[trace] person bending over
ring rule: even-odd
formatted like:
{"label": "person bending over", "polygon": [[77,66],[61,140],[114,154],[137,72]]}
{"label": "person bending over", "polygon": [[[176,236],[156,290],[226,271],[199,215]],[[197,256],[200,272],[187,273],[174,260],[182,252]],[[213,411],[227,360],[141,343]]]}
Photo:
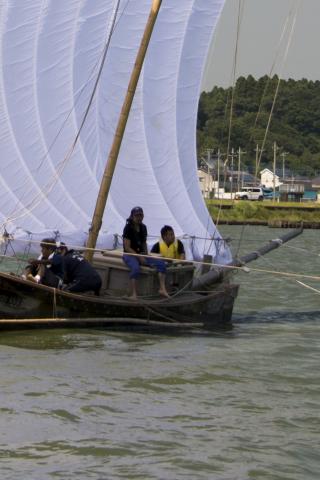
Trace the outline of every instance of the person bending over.
{"label": "person bending over", "polygon": [[64,272],[64,283],[62,287],[63,290],[74,293],[79,293],[89,291],[93,291],[95,295],[99,295],[102,283],[101,277],[91,264],[79,253],[71,249],[69,250],[63,242],[60,245],[59,249],[63,258]]}
{"label": "person bending over", "polygon": [[151,250],[151,253],[159,254],[164,257],[170,259],[185,260],[185,251],[183,243],[178,239],[176,239],[173,228],[168,225],[164,225],[161,230],[161,240],[154,244]]}
{"label": "person bending over", "polygon": [[[131,294],[130,299],[137,300],[137,290],[136,281],[140,274],[140,265],[155,266],[158,272],[160,288],[159,289],[159,294],[168,298],[168,293],[166,289],[165,282],[166,266],[164,261],[140,256],[139,254],[148,255],[147,244],[147,228],[143,221],[144,216],[142,207],[134,207],[131,212],[123,231],[123,243],[124,251],[123,260],[130,269],[129,275],[131,284]],[[127,255],[128,253],[133,255]]]}

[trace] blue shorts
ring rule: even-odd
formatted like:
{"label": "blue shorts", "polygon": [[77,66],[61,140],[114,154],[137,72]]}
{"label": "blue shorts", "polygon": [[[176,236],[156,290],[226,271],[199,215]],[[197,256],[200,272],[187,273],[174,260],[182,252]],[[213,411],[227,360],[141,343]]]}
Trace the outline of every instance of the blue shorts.
{"label": "blue shorts", "polygon": [[[130,271],[129,275],[130,279],[137,279],[141,271],[141,266],[137,257],[131,255],[127,255],[123,254],[123,260],[126,264],[129,267]],[[164,274],[166,273],[166,264],[163,260],[144,257],[145,263],[148,266],[152,267],[156,267],[157,271]]]}

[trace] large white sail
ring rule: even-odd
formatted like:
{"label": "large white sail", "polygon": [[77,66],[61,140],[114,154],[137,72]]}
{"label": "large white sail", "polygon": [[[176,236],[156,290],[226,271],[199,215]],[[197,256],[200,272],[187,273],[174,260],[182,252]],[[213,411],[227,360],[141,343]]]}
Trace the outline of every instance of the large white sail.
{"label": "large white sail", "polygon": [[[98,188],[141,37],[151,5],[151,0],[25,0],[21,2],[2,0],[0,4],[1,40],[0,115],[0,221],[2,230],[21,238],[39,238],[54,234],[75,245],[83,245],[89,228]],[[195,257],[210,251],[218,262],[224,263],[230,259],[230,252],[223,242],[194,241],[193,237],[220,239],[219,234],[209,216],[200,193],[196,171],[196,120],[201,81],[208,49],[224,0],[164,0],[150,43],[123,141],[99,238],[99,247],[111,248],[116,234],[121,236],[125,220],[134,205],[143,207],[151,241],[157,238],[163,224],[172,224],[178,236],[187,235]],[[73,146],[91,96],[106,45],[107,53],[94,98],[77,143]]]}

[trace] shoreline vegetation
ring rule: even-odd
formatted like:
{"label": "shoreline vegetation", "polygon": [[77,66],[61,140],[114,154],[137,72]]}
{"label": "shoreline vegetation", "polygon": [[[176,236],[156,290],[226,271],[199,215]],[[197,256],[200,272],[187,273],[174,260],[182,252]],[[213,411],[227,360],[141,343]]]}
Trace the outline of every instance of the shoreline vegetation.
{"label": "shoreline vegetation", "polygon": [[[302,175],[312,178],[320,174],[320,111],[318,107],[320,100],[320,81],[296,80],[280,80],[276,75],[270,78],[266,75],[257,80],[251,74],[247,78],[239,77],[234,88],[228,88],[214,87],[211,92],[204,92],[200,95],[197,126],[197,148],[199,157],[209,149],[215,152],[220,151],[222,160],[226,160],[226,155],[231,147],[247,152],[241,160],[241,168],[254,174],[256,162],[257,145],[263,148],[258,166],[259,170],[272,165],[273,157],[273,147],[274,141],[280,147],[278,167],[286,169],[286,175],[292,176]],[[278,88],[279,92],[273,111],[267,139],[264,141],[271,111]],[[285,152],[285,166],[280,159],[281,152]],[[230,132],[230,113],[232,109],[232,128]],[[231,109],[231,99],[233,99],[233,104]]]}
{"label": "shoreline vegetation", "polygon": [[273,202],[268,200],[260,202],[247,201],[210,199],[206,200],[206,204],[212,218],[216,224],[221,224],[240,225],[244,224],[253,225],[260,225],[272,227],[290,228],[294,228],[303,224],[304,228],[320,229],[320,204],[313,202],[307,204],[303,203],[287,202]]}

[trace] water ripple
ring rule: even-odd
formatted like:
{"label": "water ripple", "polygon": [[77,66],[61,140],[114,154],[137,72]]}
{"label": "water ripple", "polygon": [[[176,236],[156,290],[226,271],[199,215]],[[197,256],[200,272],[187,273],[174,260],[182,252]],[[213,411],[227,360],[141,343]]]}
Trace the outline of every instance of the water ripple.
{"label": "water ripple", "polygon": [[[70,480],[106,479],[207,480],[318,480],[320,460],[319,447],[319,430],[320,376],[319,372],[320,330],[318,299],[287,283],[264,279],[263,283],[253,282],[251,273],[245,277],[248,284],[242,289],[235,311],[235,324],[232,331],[199,335],[172,336],[108,332],[102,329],[80,330],[40,330],[2,333],[0,340],[0,450],[1,480]],[[282,253],[277,258],[278,269],[289,269],[291,260]],[[319,269],[315,262],[309,269]]]}

